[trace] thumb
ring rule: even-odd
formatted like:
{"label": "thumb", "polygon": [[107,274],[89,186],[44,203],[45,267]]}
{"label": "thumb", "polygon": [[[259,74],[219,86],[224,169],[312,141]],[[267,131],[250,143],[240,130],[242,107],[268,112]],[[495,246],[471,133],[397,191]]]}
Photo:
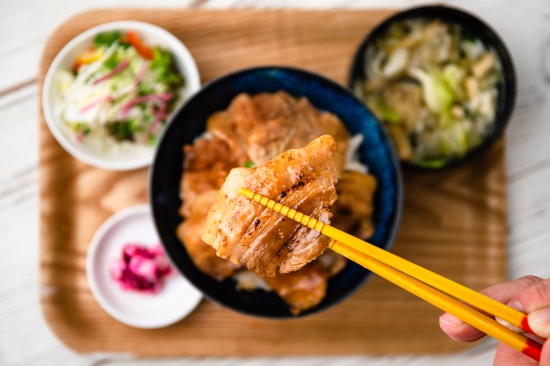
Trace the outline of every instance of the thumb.
{"label": "thumb", "polygon": [[546,279],[530,286],[515,297],[511,302],[516,307],[528,314],[528,322],[534,333],[540,337],[549,338],[550,336],[550,279]]}
{"label": "thumb", "polygon": [[528,315],[528,321],[529,325],[534,332],[538,335],[545,338],[550,338],[550,306],[545,308],[539,309],[534,311]]}

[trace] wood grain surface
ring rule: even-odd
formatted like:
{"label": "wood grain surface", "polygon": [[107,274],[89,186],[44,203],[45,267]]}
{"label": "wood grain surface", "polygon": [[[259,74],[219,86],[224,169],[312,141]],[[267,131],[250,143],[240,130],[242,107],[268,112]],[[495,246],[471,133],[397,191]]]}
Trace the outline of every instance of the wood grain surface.
{"label": "wood grain surface", "polygon": [[[467,347],[450,341],[439,329],[437,319],[440,311],[379,278],[375,278],[363,289],[348,300],[328,311],[302,319],[283,321],[265,320],[243,316],[205,301],[186,319],[170,327],[157,330],[137,330],[121,324],[108,316],[95,301],[86,282],[85,269],[86,250],[94,232],[105,219],[122,208],[147,201],[147,169],[124,173],[99,170],[74,160],[55,142],[40,114],[40,261],[41,283],[45,290],[41,298],[44,315],[48,323],[61,340],[78,352],[117,352],[143,356],[212,355],[337,355],[445,353]],[[148,10],[112,9],[88,12],[69,19],[56,30],[45,46],[39,76],[40,85],[55,54],[75,35],[92,26],[109,21],[127,19],[147,21],[164,27],[183,41],[196,59],[203,81],[249,65],[271,64],[300,66],[323,74],[344,84],[354,50],[367,31],[388,15],[390,11],[204,10]],[[478,290],[506,278],[506,216],[503,142],[499,142],[493,149],[463,167],[438,173],[405,172],[406,198],[402,226],[394,249],[395,253]]]}

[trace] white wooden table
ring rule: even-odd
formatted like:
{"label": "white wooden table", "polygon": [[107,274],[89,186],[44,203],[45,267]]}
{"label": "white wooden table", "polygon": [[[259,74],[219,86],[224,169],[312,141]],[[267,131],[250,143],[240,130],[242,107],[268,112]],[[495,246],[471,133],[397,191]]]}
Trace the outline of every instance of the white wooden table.
{"label": "white wooden table", "polygon": [[[41,51],[47,37],[59,23],[75,13],[96,7],[146,6],[178,7],[197,6],[218,8],[239,7],[361,8],[368,7],[398,7],[418,5],[425,2],[398,0],[303,0],[299,1],[283,0],[131,0],[0,0],[0,259],[0,365],[189,365],[321,365],[485,365],[491,365],[496,342],[487,341],[463,353],[439,357],[430,356],[362,357],[238,359],[191,358],[174,360],[134,360],[131,356],[93,355],[77,355],[67,348],[54,337],[41,316],[39,301],[41,291],[38,279],[38,206],[37,70]],[[448,1],[447,3],[472,10],[493,25],[509,46],[516,65],[519,82],[517,105],[507,135],[507,172],[509,215],[509,274],[513,278],[527,274],[550,278],[550,2],[546,0],[483,0]]]}

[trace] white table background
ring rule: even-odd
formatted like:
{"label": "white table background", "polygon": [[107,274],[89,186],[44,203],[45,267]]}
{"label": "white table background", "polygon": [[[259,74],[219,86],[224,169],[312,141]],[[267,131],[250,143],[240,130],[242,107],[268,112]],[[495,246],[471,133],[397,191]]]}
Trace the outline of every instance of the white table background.
{"label": "white table background", "polygon": [[[77,355],[58,341],[49,329],[42,317],[39,304],[40,292],[38,273],[38,193],[37,78],[38,64],[47,36],[67,17],[84,10],[101,7],[179,7],[198,6],[210,8],[243,7],[359,8],[376,7],[404,7],[426,3],[421,1],[387,0],[303,0],[299,1],[283,0],[157,0],[0,0],[0,365],[199,365],[351,365],[491,365],[496,342],[486,341],[465,352],[446,356],[346,357],[316,358],[191,358],[167,360],[136,360],[128,355]],[[509,272],[511,278],[529,274],[550,277],[550,81],[550,0],[466,0],[445,2],[473,11],[489,22],[502,35],[514,58],[519,81],[517,104],[507,135],[507,170],[509,241]]]}

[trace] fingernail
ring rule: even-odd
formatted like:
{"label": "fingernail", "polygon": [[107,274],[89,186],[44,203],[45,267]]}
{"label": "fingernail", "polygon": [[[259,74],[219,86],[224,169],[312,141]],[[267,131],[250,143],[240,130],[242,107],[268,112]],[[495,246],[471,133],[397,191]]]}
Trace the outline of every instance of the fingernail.
{"label": "fingernail", "polygon": [[461,326],[465,324],[463,321],[456,317],[448,313],[444,313],[440,318],[440,322],[445,324],[448,325],[455,327]]}
{"label": "fingernail", "polygon": [[[505,320],[504,320],[497,317],[494,319],[499,323],[506,327],[514,332],[522,334],[526,331],[514,325],[513,325]],[[524,313],[523,306],[519,301],[515,300],[509,303],[508,302],[508,306],[523,313]]]}
{"label": "fingernail", "polygon": [[499,323],[512,331],[516,333],[525,333],[525,330],[522,329],[512,324],[507,321],[497,317],[494,319]]}
{"label": "fingernail", "polygon": [[514,309],[519,311],[524,312],[522,304],[519,301],[515,300],[510,303],[509,304],[508,306],[512,307]]}
{"label": "fingernail", "polygon": [[542,337],[546,338],[550,337],[550,308],[542,308],[544,309],[537,310],[533,312],[528,315],[528,321],[529,325],[536,334]]}

